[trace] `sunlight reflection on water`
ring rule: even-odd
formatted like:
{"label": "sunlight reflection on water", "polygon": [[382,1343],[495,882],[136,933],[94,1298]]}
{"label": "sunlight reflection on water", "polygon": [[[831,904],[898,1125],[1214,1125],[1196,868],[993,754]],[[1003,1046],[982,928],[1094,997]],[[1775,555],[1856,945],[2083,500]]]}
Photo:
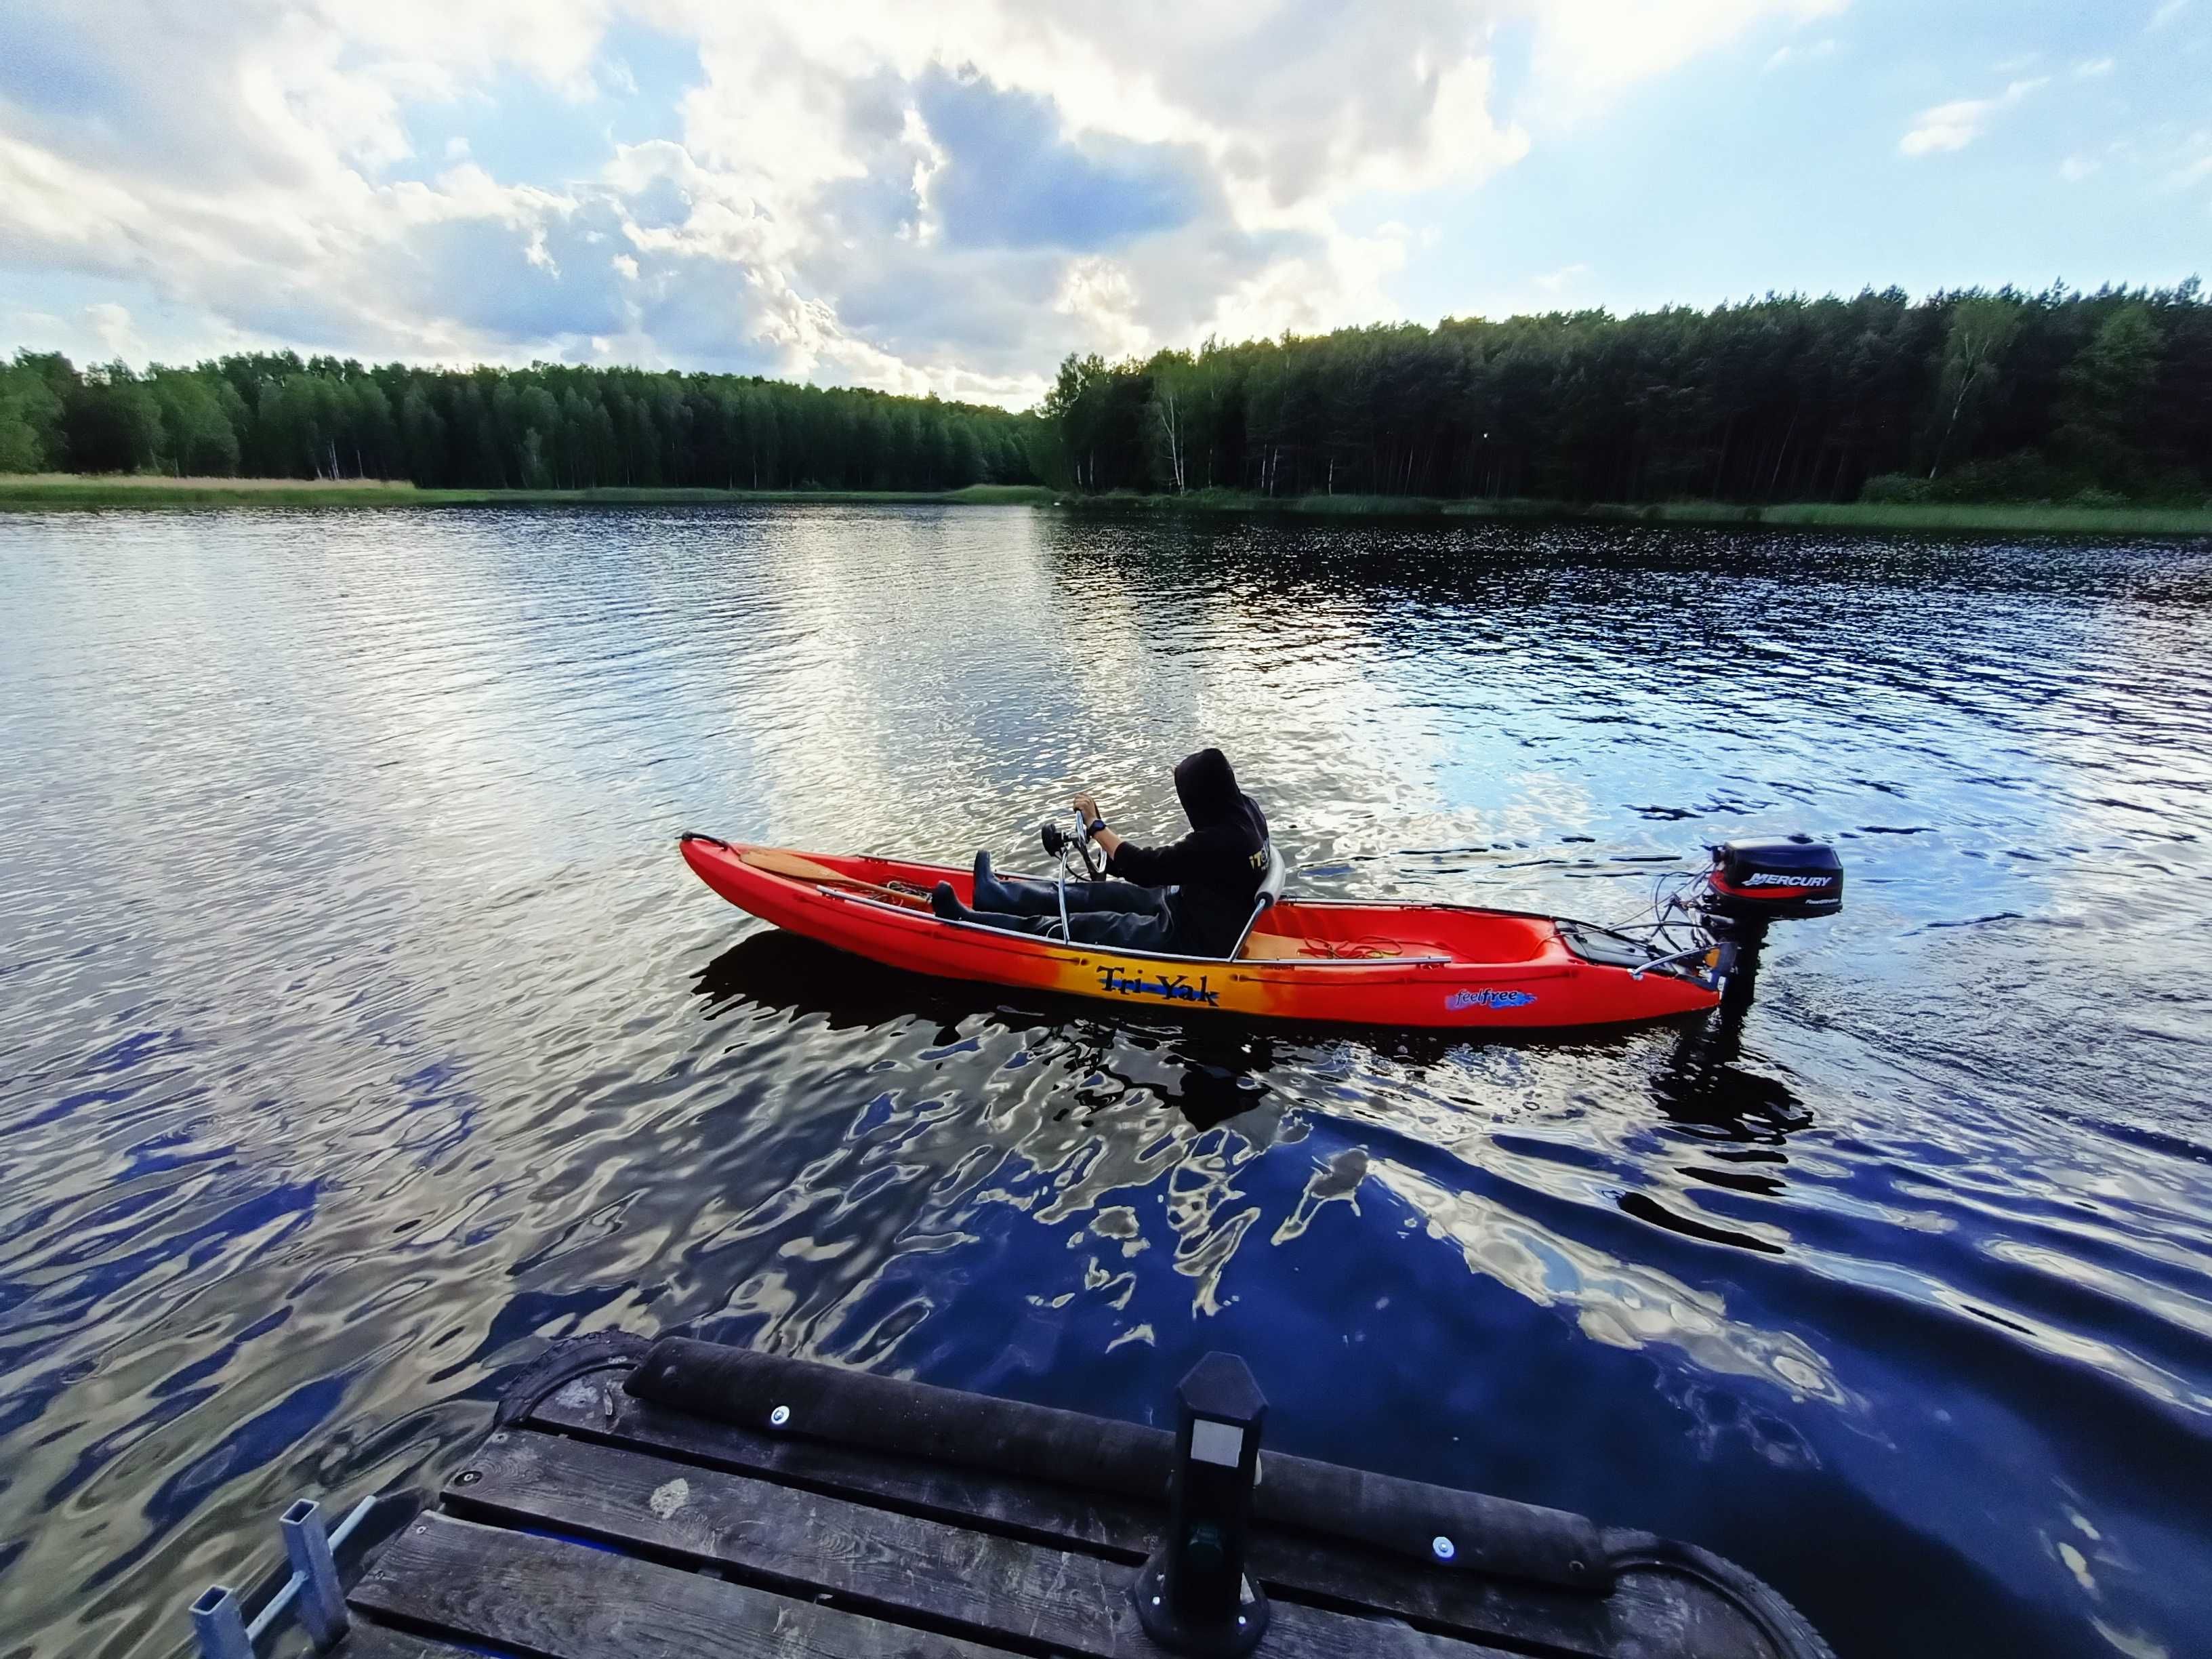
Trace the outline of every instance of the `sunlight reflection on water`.
{"label": "sunlight reflection on water", "polygon": [[[1691,1536],[1766,1574],[1849,1651],[2190,1650],[2212,1482],[2206,994],[2179,969],[2209,918],[2212,551],[2202,547],[1929,544],[1708,532],[1169,523],[998,510],[802,508],[723,512],[108,514],[1,519],[0,983],[8,997],[0,1124],[0,1623],[40,1655],[166,1652],[190,1594],[258,1554],[284,1502],[437,1477],[481,1427],[500,1376],[556,1334],[676,1328],[1120,1416],[1149,1416],[1199,1352],[1237,1348],[1268,1391],[1280,1444]],[[1017,856],[1072,783],[1097,786],[1118,825],[1170,828],[1171,761],[1205,739],[1231,751],[1312,896],[1472,898],[1616,920],[1721,835],[1802,828],[1837,840],[1851,870],[1846,914],[1778,934],[1748,1026],[1503,1042],[1168,1023],[888,974],[758,927],[698,887],[672,850],[684,827],[822,849]]]}

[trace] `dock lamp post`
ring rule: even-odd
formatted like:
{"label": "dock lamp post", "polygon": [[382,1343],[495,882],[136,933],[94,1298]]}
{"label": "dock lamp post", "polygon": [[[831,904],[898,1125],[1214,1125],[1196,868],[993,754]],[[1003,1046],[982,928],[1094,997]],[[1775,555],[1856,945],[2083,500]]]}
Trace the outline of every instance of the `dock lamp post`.
{"label": "dock lamp post", "polygon": [[1156,1644],[1194,1659],[1237,1659],[1251,1651],[1267,1627],[1269,1604],[1244,1573],[1249,1525],[1266,1402],[1242,1358],[1213,1352],[1194,1366],[1179,1385],[1176,1454],[1170,1486],[1170,1519],[1161,1545],[1140,1571],[1133,1591],[1141,1626]]}

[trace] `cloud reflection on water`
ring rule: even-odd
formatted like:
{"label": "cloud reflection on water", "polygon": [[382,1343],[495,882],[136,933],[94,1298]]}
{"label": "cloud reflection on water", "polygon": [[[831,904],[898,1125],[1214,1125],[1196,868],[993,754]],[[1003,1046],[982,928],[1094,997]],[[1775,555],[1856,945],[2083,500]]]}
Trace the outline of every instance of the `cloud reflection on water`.
{"label": "cloud reflection on water", "polygon": [[[811,507],[725,513],[104,515],[0,524],[0,589],[26,629],[0,659],[0,736],[33,763],[0,773],[0,970],[11,1013],[0,1146],[0,1352],[7,1365],[0,1624],[55,1632],[35,1654],[151,1655],[203,1570],[240,1565],[272,1507],[447,1469],[502,1371],[568,1331],[680,1328],[1125,1416],[1156,1412],[1180,1368],[1216,1345],[1252,1358],[1289,1444],[1696,1535],[1771,1575],[1849,1647],[1874,1638],[1865,1577],[1908,1587],[1930,1653],[1999,1652],[2117,1629],[2182,1629],[2172,1590],[2201,1554],[2212,1351],[2202,993],[2145,945],[2207,911],[2199,860],[2207,571],[2189,549],[1929,545],[1698,533],[1317,526]],[[1133,828],[1173,825],[1169,765],[1200,737],[1225,743],[1322,892],[1473,898],[1619,917],[1712,835],[1801,827],[1838,837],[1852,872],[1846,914],[1778,937],[1746,1027],[1498,1043],[1180,1024],[886,975],[760,929],[696,887],[671,849],[684,827],[812,846],[1028,855],[1035,820],[1082,781]],[[2081,1536],[2069,1514],[2098,1528],[2094,1597],[2043,1539]]]}

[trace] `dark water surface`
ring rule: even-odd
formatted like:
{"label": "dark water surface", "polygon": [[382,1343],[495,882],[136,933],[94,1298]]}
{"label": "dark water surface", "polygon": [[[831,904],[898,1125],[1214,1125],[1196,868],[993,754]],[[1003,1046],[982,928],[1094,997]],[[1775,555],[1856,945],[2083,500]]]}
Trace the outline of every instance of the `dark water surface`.
{"label": "dark water surface", "polygon": [[[803,508],[728,512],[118,514],[0,519],[0,1653],[143,1656],[173,1648],[195,1590],[270,1558],[284,1502],[441,1478],[484,1425],[501,1377],[558,1334],[611,1328],[702,1334],[1112,1415],[1148,1417],[1205,1349],[1241,1351],[1273,1402],[1274,1443],[1686,1535],[1765,1573],[1856,1656],[2212,1653],[2212,547],[1933,544],[1667,531],[1345,528],[1081,520],[1034,510]],[[674,853],[684,827],[810,848],[1012,857],[1073,782],[1133,832],[1170,827],[1172,760],[1207,739],[1231,750],[1312,896],[1439,896],[1623,919],[1708,838],[1802,829],[1836,839],[1851,872],[1847,913],[1780,933],[1740,1048],[1701,1029],[1508,1044],[1193,1024],[900,978],[768,931],[706,892]]]}

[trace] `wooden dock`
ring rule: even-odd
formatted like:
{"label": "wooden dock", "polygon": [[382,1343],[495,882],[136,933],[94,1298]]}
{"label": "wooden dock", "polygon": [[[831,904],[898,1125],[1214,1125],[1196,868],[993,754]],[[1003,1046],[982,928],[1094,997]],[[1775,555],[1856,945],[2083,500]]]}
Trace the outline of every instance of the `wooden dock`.
{"label": "wooden dock", "polygon": [[[1195,1516],[1205,1478],[1236,1484],[1235,1472],[1184,1431],[1175,1434],[676,1340],[654,1345],[592,1339],[557,1349],[510,1399],[477,1455],[376,1554],[346,1597],[350,1626],[334,1650],[360,1659],[456,1659],[489,1653],[547,1659],[714,1659],[786,1654],[949,1659],[1006,1654],[1149,1659],[1158,1655],[1132,1591],[1174,1522],[1208,1550],[1222,1540]],[[1705,1552],[1572,1516],[1267,1453],[1234,1513],[1220,1522],[1243,1598],[1229,1607],[1264,1629],[1258,1652],[1289,1659],[1482,1659],[1510,1655],[1601,1659],[1821,1659],[1827,1650],[1784,1601],[1748,1575]]]}

